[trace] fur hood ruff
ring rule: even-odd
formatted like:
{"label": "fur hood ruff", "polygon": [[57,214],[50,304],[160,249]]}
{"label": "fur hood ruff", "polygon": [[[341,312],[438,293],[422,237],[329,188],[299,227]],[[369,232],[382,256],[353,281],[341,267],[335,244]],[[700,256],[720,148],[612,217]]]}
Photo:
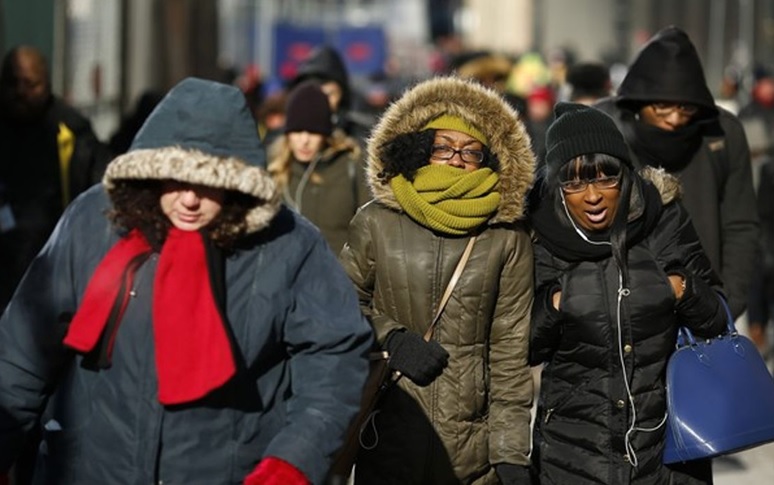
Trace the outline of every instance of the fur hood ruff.
{"label": "fur hood ruff", "polygon": [[258,198],[261,202],[246,214],[247,233],[257,232],[269,225],[280,208],[280,193],[271,177],[264,169],[246,163],[239,158],[214,156],[198,150],[173,146],[160,148],[133,150],[116,158],[108,165],[102,182],[109,194],[115,185],[113,181],[123,179],[144,180],[171,180],[241,192]]}
{"label": "fur hood ruff", "polygon": [[682,194],[682,187],[677,177],[668,173],[662,168],[658,168],[650,166],[646,166],[638,172],[642,178],[652,183],[657,189],[661,197],[662,203],[666,205],[673,201],[680,199]]}
{"label": "fur hood ruff", "polygon": [[515,110],[509,106],[499,94],[474,82],[452,77],[438,77],[417,84],[389,107],[374,128],[367,147],[368,181],[374,198],[383,204],[396,210],[401,209],[389,185],[377,177],[384,167],[380,155],[382,146],[399,135],[419,131],[430,121],[443,114],[460,117],[484,133],[489,141],[489,149],[499,157],[500,166],[498,190],[501,196],[501,202],[495,215],[490,219],[489,224],[514,222],[524,216],[526,195],[533,182],[535,161],[530,145],[530,140]]}
{"label": "fur hood ruff", "polygon": [[235,87],[196,78],[187,78],[174,87],[153,111],[135,138],[129,152],[114,159],[107,168],[102,182],[110,195],[119,180],[172,180],[243,193],[257,198],[258,202],[246,215],[247,233],[253,233],[267,227],[280,208],[280,194],[271,177],[266,171],[265,153],[258,136],[254,120],[247,107],[242,93]]}

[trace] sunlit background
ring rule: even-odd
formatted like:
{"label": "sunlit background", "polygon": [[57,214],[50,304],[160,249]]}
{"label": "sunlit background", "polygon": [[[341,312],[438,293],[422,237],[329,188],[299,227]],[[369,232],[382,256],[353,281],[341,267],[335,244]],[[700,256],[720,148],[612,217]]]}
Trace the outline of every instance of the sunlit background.
{"label": "sunlit background", "polygon": [[[755,66],[774,64],[774,0],[230,0],[5,0],[0,3],[0,44],[4,51],[16,44],[30,43],[42,49],[51,61],[54,90],[91,117],[99,135],[106,136],[145,89],[166,89],[187,75],[247,83],[261,81],[263,91],[273,89],[293,73],[294,64],[319,42],[331,43],[344,50],[356,84],[364,85],[387,76],[410,80],[434,74],[444,57],[467,50],[487,49],[516,59],[539,59],[539,67],[555,71],[569,63],[588,60],[604,62],[613,68],[613,82],[644,41],[659,28],[672,23],[683,27],[695,42],[704,63],[708,82],[717,95],[725,72],[737,77],[744,85],[749,84]],[[539,84],[542,71],[538,69],[533,76]]]}

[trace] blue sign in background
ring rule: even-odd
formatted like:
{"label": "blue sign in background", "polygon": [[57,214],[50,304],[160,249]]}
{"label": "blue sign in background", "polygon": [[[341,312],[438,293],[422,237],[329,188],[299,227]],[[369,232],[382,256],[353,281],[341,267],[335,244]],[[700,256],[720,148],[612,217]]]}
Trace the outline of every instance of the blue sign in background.
{"label": "blue sign in background", "polygon": [[344,58],[350,73],[354,75],[369,75],[383,71],[387,58],[387,51],[384,30],[380,27],[372,27],[342,28],[335,35],[334,45]]}
{"label": "blue sign in background", "polygon": [[288,80],[294,77],[299,63],[306,59],[313,49],[326,42],[326,33],[322,28],[308,27],[299,27],[289,24],[277,24],[274,28],[274,48],[273,71],[276,76],[284,80]]}
{"label": "blue sign in background", "polygon": [[363,27],[347,27],[339,28],[334,34],[329,34],[321,27],[298,26],[284,23],[275,25],[274,30],[274,48],[273,71],[276,76],[283,80],[289,80],[295,76],[298,64],[305,60],[314,48],[327,43],[333,46],[344,59],[350,75],[357,76],[367,76],[382,71],[387,60],[387,50],[385,34],[382,28],[377,26]]}

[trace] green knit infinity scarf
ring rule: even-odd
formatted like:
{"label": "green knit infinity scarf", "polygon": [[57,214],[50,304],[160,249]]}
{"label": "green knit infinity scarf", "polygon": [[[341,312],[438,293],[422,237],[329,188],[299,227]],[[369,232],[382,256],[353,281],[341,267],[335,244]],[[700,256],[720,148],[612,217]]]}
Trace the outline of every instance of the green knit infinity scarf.
{"label": "green knit infinity scarf", "polygon": [[416,171],[413,184],[400,174],[392,178],[390,184],[397,201],[407,214],[420,224],[435,231],[452,235],[463,235],[487,221],[496,211],[500,202],[500,194],[495,189],[500,176],[487,167],[470,172],[446,165],[431,164],[422,167]]}

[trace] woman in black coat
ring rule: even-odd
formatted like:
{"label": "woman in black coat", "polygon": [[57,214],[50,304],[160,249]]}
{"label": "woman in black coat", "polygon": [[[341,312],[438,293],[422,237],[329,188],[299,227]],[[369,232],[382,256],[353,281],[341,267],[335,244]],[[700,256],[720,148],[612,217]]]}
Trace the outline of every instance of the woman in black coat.
{"label": "woman in black coat", "polygon": [[678,326],[683,324],[702,337],[719,334],[725,326],[725,313],[720,302],[719,281],[703,251],[687,214],[676,199],[680,189],[675,178],[655,169],[648,169],[641,175],[633,171],[627,147],[613,120],[600,111],[577,104],[561,103],[556,107],[556,120],[547,133],[546,168],[530,195],[530,220],[535,232],[536,288],[529,356],[533,365],[545,363],[534,435],[533,460],[542,484],[622,484],[711,483],[711,469],[686,465],[674,469],[662,464],[666,412],[665,367],[675,345]]}

